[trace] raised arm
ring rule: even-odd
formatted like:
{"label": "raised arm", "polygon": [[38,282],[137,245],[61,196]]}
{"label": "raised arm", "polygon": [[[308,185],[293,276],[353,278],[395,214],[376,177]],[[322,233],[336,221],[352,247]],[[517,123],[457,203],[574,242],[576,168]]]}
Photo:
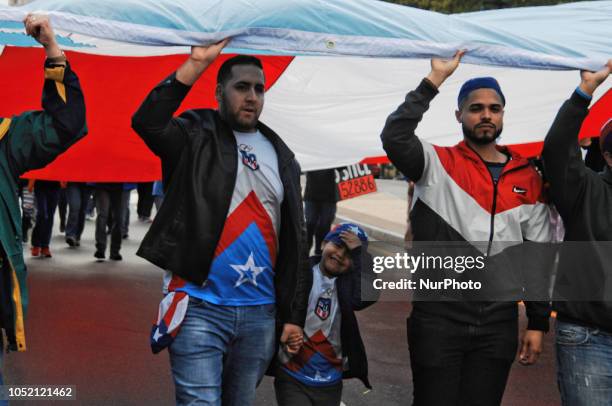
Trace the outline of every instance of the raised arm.
{"label": "raised arm", "polygon": [[198,47],[192,47],[190,56],[175,72],[165,79],[152,90],[132,118],[132,127],[152,151],[164,161],[172,166],[172,163],[177,161],[185,142],[186,133],[181,120],[172,117],[194,84],[219,55],[229,40],[227,39],[214,45]]}
{"label": "raised arm", "polygon": [[446,60],[435,58],[431,60],[431,72],[419,85],[416,89],[407,94],[404,102],[387,119],[381,135],[383,147],[392,163],[406,176],[415,183],[421,178],[425,165],[424,151],[421,142],[415,134],[416,127],[429,107],[429,103],[437,95],[439,86],[456,70],[465,51],[458,51],[451,60]]}
{"label": "raised arm", "polygon": [[543,160],[547,176],[551,185],[551,197],[563,219],[569,218],[584,189],[588,179],[594,175],[585,166],[580,150],[578,136],[582,124],[588,113],[588,107],[595,89],[609,76],[612,69],[612,60],[609,60],[605,67],[597,72],[581,72],[581,81],[578,87],[567,101],[561,107],[545,139],[543,153]]}
{"label": "raised arm", "polygon": [[42,100],[43,111],[35,111],[27,112],[3,121],[7,134],[9,164],[14,176],[17,177],[30,170],[44,167],[72,145],[86,133],[85,114],[85,104],[79,81],[58,45],[50,23],[46,16],[29,14],[24,21],[26,33],[32,36],[44,47],[47,58],[45,62],[45,79]]}

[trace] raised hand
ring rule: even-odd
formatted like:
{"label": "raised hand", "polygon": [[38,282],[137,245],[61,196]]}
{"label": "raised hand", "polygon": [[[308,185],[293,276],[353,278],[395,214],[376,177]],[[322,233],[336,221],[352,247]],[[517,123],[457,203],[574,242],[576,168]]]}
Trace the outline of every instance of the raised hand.
{"label": "raised hand", "polygon": [[199,78],[206,69],[220,54],[223,48],[226,46],[230,39],[226,38],[218,43],[206,46],[192,46],[190,56],[187,60],[176,72],[176,79],[182,83],[189,86],[193,85]]}
{"label": "raised hand", "polygon": [[597,87],[603,83],[606,79],[612,72],[612,59],[610,59],[604,67],[600,70],[596,72],[586,71],[580,71],[581,78],[580,89],[587,94],[592,96]]}
{"label": "raised hand", "polygon": [[350,250],[352,250],[362,245],[360,240],[358,236],[354,233],[346,231],[344,231],[340,233],[340,237],[341,239],[348,248]]}
{"label": "raised hand", "polygon": [[214,61],[220,54],[222,50],[227,44],[229,41],[229,37],[219,42],[208,46],[192,46],[190,58],[195,62],[204,63],[208,65]]}
{"label": "raised hand", "polygon": [[55,35],[48,17],[43,15],[29,13],[23,21],[27,35],[31,36],[44,47],[49,58],[54,58],[61,57],[62,53],[57,43]]}
{"label": "raised hand", "polygon": [[427,78],[429,80],[438,88],[457,68],[463,55],[466,53],[466,50],[458,50],[454,55],[452,59],[448,59],[434,58],[431,59],[431,71]]}

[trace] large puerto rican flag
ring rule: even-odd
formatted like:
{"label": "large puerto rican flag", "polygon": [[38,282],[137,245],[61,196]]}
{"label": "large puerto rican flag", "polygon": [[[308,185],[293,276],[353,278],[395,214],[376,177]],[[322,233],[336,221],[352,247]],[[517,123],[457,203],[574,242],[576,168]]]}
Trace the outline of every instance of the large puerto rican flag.
{"label": "large puerto rican flag", "polygon": [[[39,0],[22,7],[0,7],[0,86],[3,90],[0,117],[40,108],[43,53],[33,40],[25,36],[20,20],[31,10],[49,13],[60,41],[81,81],[87,102],[89,135],[44,169],[30,173],[30,177],[79,181],[146,181],[160,178],[160,163],[130,128],[131,116],[150,89],[184,62],[190,45],[212,43],[229,36],[233,38],[224,54],[194,87],[178,112],[193,107],[216,107],[213,95],[215,73],[224,59],[237,52],[261,54],[267,81],[266,103],[261,120],[274,129],[296,153],[304,171],[351,164],[367,158],[385,159],[379,136],[386,118],[429,71],[430,56],[450,57],[456,49],[468,49],[461,67],[443,86],[416,133],[436,145],[454,145],[461,137],[461,130],[453,120],[458,88],[469,77],[485,75],[498,77],[507,99],[504,131],[501,142],[512,145],[526,155],[536,155],[557,110],[579,82],[578,69],[600,69],[612,55],[610,36],[612,1],[581,2],[549,7],[520,8],[454,15],[445,15],[373,0],[257,0],[148,0]],[[612,94],[607,83],[594,95],[597,101],[583,128],[582,137],[595,136],[612,111]]]}

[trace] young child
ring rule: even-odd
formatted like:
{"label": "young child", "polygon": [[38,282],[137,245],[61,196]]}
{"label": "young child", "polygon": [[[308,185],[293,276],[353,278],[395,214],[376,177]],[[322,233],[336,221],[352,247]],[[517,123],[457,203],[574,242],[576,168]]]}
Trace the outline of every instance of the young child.
{"label": "young child", "polygon": [[[278,406],[340,406],[342,391],[342,379],[355,377],[360,379],[366,387],[371,388],[367,375],[367,359],[354,311],[363,309],[373,304],[379,298],[372,286],[373,276],[371,258],[367,252],[367,235],[361,228],[353,224],[344,223],[337,226],[325,236],[322,248],[322,255],[310,257],[313,275],[313,280],[304,330],[303,345],[299,352],[293,356],[287,352],[287,346],[281,346],[278,355],[279,364],[276,369],[275,389]],[[290,348],[303,338],[290,336],[287,344]],[[362,300],[362,284],[369,294]]]}

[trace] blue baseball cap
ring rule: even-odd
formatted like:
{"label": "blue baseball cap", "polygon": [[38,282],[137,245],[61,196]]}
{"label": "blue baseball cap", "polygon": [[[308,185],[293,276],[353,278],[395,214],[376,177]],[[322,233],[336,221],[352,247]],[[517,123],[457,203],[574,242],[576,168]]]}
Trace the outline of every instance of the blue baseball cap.
{"label": "blue baseball cap", "polygon": [[462,86],[459,92],[458,99],[458,106],[461,106],[461,104],[469,95],[472,91],[485,88],[495,90],[499,95],[502,101],[502,105],[506,106],[505,105],[506,101],[500,86],[496,79],[492,77],[478,77],[466,81]]}
{"label": "blue baseball cap", "polygon": [[338,245],[343,245],[344,243],[340,237],[340,234],[345,231],[351,232],[357,235],[357,236],[361,241],[363,245],[366,245],[368,241],[368,237],[366,232],[362,228],[355,224],[351,223],[341,223],[336,226],[325,236],[324,241],[329,241],[334,243]]}

